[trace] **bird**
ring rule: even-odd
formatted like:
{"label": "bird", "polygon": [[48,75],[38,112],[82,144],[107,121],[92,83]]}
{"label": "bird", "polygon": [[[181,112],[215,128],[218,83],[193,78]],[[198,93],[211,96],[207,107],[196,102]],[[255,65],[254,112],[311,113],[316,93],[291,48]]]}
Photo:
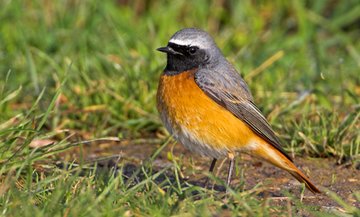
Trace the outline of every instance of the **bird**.
{"label": "bird", "polygon": [[191,151],[205,157],[213,158],[209,171],[212,172],[219,158],[229,158],[229,163],[226,184],[230,187],[234,165],[234,158],[240,153],[245,153],[264,160],[288,172],[295,178],[306,186],[312,193],[320,193],[319,189],[313,184],[307,176],[296,167],[292,159],[284,150],[279,139],[264,116],[254,103],[253,97],[247,84],[235,68],[224,56],[212,37],[206,31],[196,28],[185,28],[176,32],[169,40],[167,46],[156,49],[167,54],[167,64],[160,77],[156,97],[158,112],[165,127],[174,139]]}

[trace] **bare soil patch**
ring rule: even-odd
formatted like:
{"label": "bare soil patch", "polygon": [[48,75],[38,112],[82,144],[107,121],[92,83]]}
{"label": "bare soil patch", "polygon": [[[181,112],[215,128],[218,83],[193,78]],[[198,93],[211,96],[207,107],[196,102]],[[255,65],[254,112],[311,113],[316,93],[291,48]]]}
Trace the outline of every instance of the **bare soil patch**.
{"label": "bare soil patch", "polygon": [[[342,210],[339,204],[325,193],[329,190],[336,193],[343,200],[347,203],[360,208],[360,203],[355,198],[353,192],[360,192],[360,173],[359,166],[349,163],[338,165],[335,159],[327,159],[295,157],[294,162],[324,193],[320,194],[314,194],[307,190],[302,194],[302,189],[301,184],[286,172],[260,160],[247,155],[241,155],[237,160],[237,171],[233,177],[232,187],[236,188],[241,184],[243,190],[253,189],[257,185],[261,185],[257,190],[257,196],[260,198],[267,198],[274,205],[286,205],[291,202],[286,192],[289,192],[302,199],[302,204],[319,207],[323,209],[331,209]],[[150,144],[145,140],[142,142],[141,140],[135,143],[129,142],[113,143],[115,142],[92,144],[82,148],[82,156],[87,160],[96,162],[100,165],[110,167],[116,164],[123,164],[125,169],[123,171],[127,177],[131,176],[143,162],[147,160],[160,146],[155,140]],[[188,151],[179,144],[173,145],[169,144],[153,162],[153,166],[154,170],[159,170],[173,163],[169,159],[169,153],[173,153],[175,158],[181,163],[181,170],[186,181],[199,186],[204,186],[205,178],[204,171],[207,171],[211,163],[211,159],[201,157]],[[227,161],[221,166],[221,160],[219,160],[215,169],[215,173],[225,181],[228,165]],[[72,159],[78,157],[79,149],[75,151],[67,152],[63,157]],[[216,185],[214,189],[219,191],[219,193],[224,193],[224,187]],[[114,156],[101,161],[96,160],[106,156]],[[239,174],[243,173],[243,179]],[[172,180],[172,174],[168,174]]]}

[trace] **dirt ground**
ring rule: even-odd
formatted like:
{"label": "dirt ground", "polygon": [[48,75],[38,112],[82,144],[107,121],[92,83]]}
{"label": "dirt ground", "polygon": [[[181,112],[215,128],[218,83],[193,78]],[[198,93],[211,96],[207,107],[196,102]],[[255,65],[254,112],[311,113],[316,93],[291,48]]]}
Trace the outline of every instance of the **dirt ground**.
{"label": "dirt ground", "polygon": [[[303,158],[295,157],[294,162],[324,193],[315,195],[306,189],[303,196],[301,193],[302,188],[298,181],[286,172],[260,160],[251,157],[247,155],[242,155],[238,158],[236,163],[238,174],[233,176],[232,187],[235,188],[241,183],[243,183],[243,190],[253,189],[257,185],[262,184],[257,190],[257,197],[270,199],[271,203],[275,204],[285,204],[290,202],[285,192],[289,192],[302,199],[303,204],[313,205],[326,210],[333,210],[343,211],[343,209],[335,200],[328,196],[328,190],[334,192],[342,198],[346,203],[351,204],[356,207],[360,207],[360,203],[354,197],[353,192],[360,192],[360,165],[355,165],[350,162],[338,165],[334,158],[328,159],[321,159]],[[82,148],[85,159],[98,162],[99,165],[111,165],[117,162],[125,166],[124,174],[129,177],[132,173],[160,147],[157,141],[140,140],[136,142],[125,141],[117,143],[112,142],[108,143],[95,143]],[[173,163],[169,160],[169,153],[173,153],[178,162],[181,162],[181,170],[184,175],[184,179],[188,182],[197,185],[204,186],[205,176],[203,172],[208,170],[211,160],[191,153],[179,144],[169,144],[153,162],[153,166],[154,170],[159,170]],[[214,173],[225,180],[228,166],[227,160],[221,167],[222,160],[218,160]],[[113,156],[104,161],[97,161],[101,157],[107,156]],[[224,188],[220,186],[215,186],[216,190],[223,192]],[[240,178],[239,171],[243,172],[243,178]],[[75,156],[76,152],[72,151]]]}

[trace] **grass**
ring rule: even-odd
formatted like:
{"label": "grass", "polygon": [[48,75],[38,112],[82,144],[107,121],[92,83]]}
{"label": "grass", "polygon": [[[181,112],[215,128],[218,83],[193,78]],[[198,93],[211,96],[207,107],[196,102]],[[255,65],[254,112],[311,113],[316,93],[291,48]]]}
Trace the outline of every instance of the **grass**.
{"label": "grass", "polygon": [[[211,33],[226,56],[241,72],[250,86],[256,102],[270,121],[284,143],[284,148],[293,155],[323,158],[334,158],[340,162],[351,161],[355,166],[360,160],[360,75],[359,11],[360,5],[357,1],[317,1],[313,2],[297,1],[254,2],[250,1],[198,1],[191,3],[184,1],[132,1],[63,1],[53,2],[37,0],[25,2],[6,0],[0,2],[0,183],[0,213],[4,216],[107,216],[233,215],[246,216],[288,215],[300,209],[315,215],[341,215],[302,205],[298,198],[290,196],[295,203],[295,209],[279,206],[271,206],[269,200],[256,197],[256,188],[248,191],[233,190],[228,197],[181,180],[181,166],[180,153],[169,153],[169,165],[158,171],[151,166],[166,142],[167,135],[158,117],[155,107],[155,97],[158,77],[165,64],[166,58],[154,49],[166,44],[170,36],[178,29],[189,26],[201,27]],[[88,143],[97,139],[135,142],[141,140],[147,145],[153,144],[159,147],[150,159],[136,168],[142,179],[137,181],[135,176],[126,176],[126,165],[119,164],[120,175],[99,166],[97,161],[87,161],[85,155]],[[346,212],[358,216],[360,211],[340,198],[334,192],[332,196]],[[72,154],[73,150],[79,150],[75,158]]]}

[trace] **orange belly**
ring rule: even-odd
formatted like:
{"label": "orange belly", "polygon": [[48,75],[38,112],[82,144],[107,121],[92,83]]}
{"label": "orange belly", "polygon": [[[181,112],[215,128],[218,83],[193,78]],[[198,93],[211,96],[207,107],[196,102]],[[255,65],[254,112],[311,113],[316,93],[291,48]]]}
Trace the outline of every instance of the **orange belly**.
{"label": "orange belly", "polygon": [[217,158],[225,156],[230,152],[234,152],[248,149],[254,139],[261,140],[246,124],[237,118],[230,112],[215,102],[202,91],[194,81],[194,70],[181,73],[177,75],[162,75],[160,79],[157,96],[157,107],[160,114],[161,118],[169,132],[181,143],[189,149],[202,155]]}

